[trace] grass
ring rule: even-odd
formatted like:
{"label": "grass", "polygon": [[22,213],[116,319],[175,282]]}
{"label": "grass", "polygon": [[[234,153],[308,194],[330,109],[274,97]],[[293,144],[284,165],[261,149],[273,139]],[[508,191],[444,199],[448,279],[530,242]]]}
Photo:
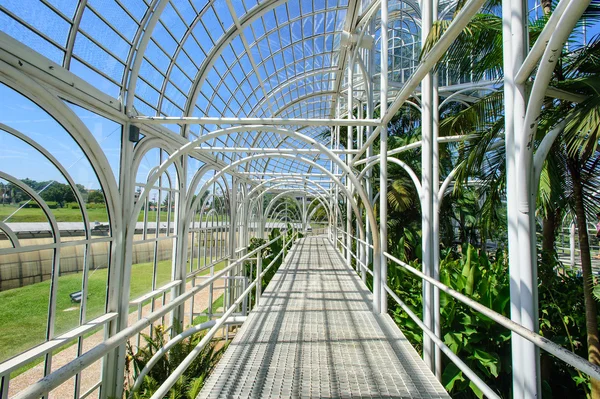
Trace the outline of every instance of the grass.
{"label": "grass", "polygon": [[[0,362],[10,358],[45,341],[48,308],[50,289],[50,280],[18,288],[0,292]],[[79,325],[80,305],[70,301],[69,293],[81,290],[82,278],[82,272],[59,277],[56,307],[55,336],[66,332]],[[87,321],[105,313],[106,286],[108,273],[108,269],[100,269],[91,273],[88,278],[87,315]],[[153,264],[149,262],[133,265],[129,297],[133,299],[151,291]],[[161,286],[170,281],[171,273],[171,260],[166,260],[157,263],[157,287]],[[39,362],[33,362],[14,373],[18,375]],[[215,271],[221,270],[225,265],[225,261],[215,265]],[[200,275],[207,275],[211,270],[205,270]],[[74,341],[57,351],[57,352],[75,343]],[[136,311],[137,307],[131,310]]]}
{"label": "grass", "polygon": [[[48,222],[41,209],[37,208],[24,208],[19,210],[16,214],[6,221],[10,223],[25,222]],[[58,222],[82,222],[82,215],[80,209],[60,208],[51,210]],[[108,222],[108,217],[106,209],[88,209],[88,216],[91,222],[97,221],[100,222]],[[15,205],[5,204],[0,206],[0,221],[4,221],[9,216],[19,208]],[[148,222],[155,222],[157,211],[148,211]],[[163,210],[160,213],[161,222],[167,222],[168,212]],[[137,220],[141,223],[144,219],[144,213],[142,210]],[[222,221],[224,216],[220,215],[215,219]],[[172,212],[171,217],[172,221],[176,216]],[[195,220],[198,221],[200,217],[196,217]]]}
{"label": "grass", "polygon": [[[224,296],[222,293],[217,299],[213,301],[213,305],[212,307],[213,313],[217,313],[217,311],[219,308],[224,306]],[[193,319],[192,325],[196,325],[209,321],[209,317],[205,315],[200,315]],[[206,308],[201,313],[207,314],[209,310],[210,309]]]}

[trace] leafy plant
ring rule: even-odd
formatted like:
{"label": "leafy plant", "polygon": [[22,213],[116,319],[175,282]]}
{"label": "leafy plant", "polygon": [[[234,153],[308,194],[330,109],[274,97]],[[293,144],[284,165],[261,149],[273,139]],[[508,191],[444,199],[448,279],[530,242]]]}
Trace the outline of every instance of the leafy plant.
{"label": "leafy plant", "polygon": [[[218,339],[213,339],[204,348],[169,392],[167,397],[171,399],[196,399],[206,379],[213,370],[220,359],[228,344]],[[139,390],[133,393],[133,398],[138,399],[150,398],[154,393],[204,337],[205,332],[200,332],[183,340],[171,348],[172,349],[159,360],[144,378]],[[139,373],[152,358],[168,341],[168,332],[163,325],[157,325],[152,331],[152,335],[142,334],[144,345],[134,352],[134,347],[128,344],[127,351],[127,375],[135,379]],[[133,381],[128,377],[128,386],[132,387]],[[126,389],[126,398],[130,393],[129,389]]]}

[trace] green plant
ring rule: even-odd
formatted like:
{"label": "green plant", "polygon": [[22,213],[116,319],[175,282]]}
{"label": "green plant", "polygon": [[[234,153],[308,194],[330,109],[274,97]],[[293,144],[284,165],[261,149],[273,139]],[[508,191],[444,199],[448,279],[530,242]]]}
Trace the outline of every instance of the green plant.
{"label": "green plant", "polygon": [[[217,364],[227,346],[223,341],[214,339],[206,345],[169,392],[167,398],[178,399],[196,399],[205,381]],[[149,398],[171,374],[186,357],[198,344],[204,336],[205,332],[200,332],[183,340],[171,348],[172,349],[159,360],[144,378],[139,390],[133,393],[133,397],[137,399]],[[167,342],[169,333],[164,326],[158,325],[152,331],[151,335],[142,334],[145,345],[135,352],[130,344],[127,348],[127,375],[135,378],[157,351],[161,349]],[[133,381],[128,377],[128,387],[133,386]],[[126,397],[131,393],[126,389]]]}

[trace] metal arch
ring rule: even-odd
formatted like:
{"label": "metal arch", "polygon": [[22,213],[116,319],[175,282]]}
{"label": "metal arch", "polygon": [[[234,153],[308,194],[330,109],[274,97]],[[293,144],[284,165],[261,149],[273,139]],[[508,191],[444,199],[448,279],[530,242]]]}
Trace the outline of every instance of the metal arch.
{"label": "metal arch", "polygon": [[[263,217],[267,220],[269,216],[275,214],[276,216],[272,219],[277,219],[279,215],[280,215],[282,211],[289,212],[295,212],[296,216],[300,216],[299,220],[301,217],[299,206],[295,201],[292,207],[285,208],[286,203],[281,201],[278,205],[271,209],[269,209],[269,213],[265,213]],[[288,198],[293,199],[289,196],[294,192],[292,191],[288,192],[284,192],[282,198]],[[282,209],[280,208],[285,207]]]}
{"label": "metal arch", "polygon": [[[248,195],[245,199],[250,198],[250,201],[257,200],[260,198],[274,186],[269,187],[265,190],[256,196],[251,196],[254,192],[259,190],[264,185],[269,182],[285,180],[290,181],[312,182],[305,177],[278,177],[264,182],[254,188],[250,191]],[[327,203],[325,196],[315,189],[311,187],[306,188],[310,190],[313,190],[316,195],[321,198]],[[318,184],[319,183],[311,182],[318,188],[326,194],[330,192],[327,190]],[[339,204],[336,204],[336,206],[339,211]],[[289,184],[287,183],[281,183],[284,184]]]}
{"label": "metal arch", "polygon": [[54,119],[66,130],[89,160],[91,166],[105,194],[109,220],[112,229],[120,227],[122,222],[121,205],[119,188],[111,167],[104,153],[92,134],[87,127],[77,116],[60,98],[24,73],[9,66],[5,66],[0,73],[0,81],[31,100],[41,109]]}
{"label": "metal arch", "polygon": [[[293,224],[297,223],[297,222],[301,221],[301,215],[299,215],[297,210],[294,209],[292,210],[296,212],[288,212],[289,210],[284,209],[280,209],[276,215],[275,213],[274,219],[276,219],[280,221],[280,223],[284,223],[287,222]],[[295,217],[296,219],[292,218]]]}
{"label": "metal arch", "polygon": [[320,92],[314,92],[310,94],[299,97],[295,99],[278,110],[274,115],[276,117],[289,108],[295,105],[307,100],[315,97],[319,97],[332,96],[332,98],[338,93],[334,91],[322,91]]}
{"label": "metal arch", "polygon": [[[211,184],[213,180],[215,180],[223,175],[228,172],[228,169],[236,167],[240,164],[247,162],[251,159],[261,158],[265,158],[270,156],[267,154],[261,154],[248,157],[242,160],[237,161],[223,169],[204,185],[203,188]],[[347,190],[335,176],[324,167],[322,165],[314,164],[316,166],[331,178],[337,185],[341,187],[342,192],[349,198],[352,198],[352,194]],[[351,200],[351,204],[356,216],[360,223],[362,223],[362,217],[360,213],[356,204]],[[308,163],[312,163],[312,161],[304,159],[304,162]],[[295,158],[291,156],[287,155],[283,157],[291,158]],[[367,208],[367,214],[370,212]],[[364,229],[360,231],[364,233]],[[359,194],[360,196],[360,190],[358,190]],[[195,200],[198,201],[198,198]]]}
{"label": "metal arch", "polygon": [[[212,0],[203,6],[201,11],[196,14],[196,15],[189,25],[182,38],[177,41],[177,47],[173,54],[170,58],[170,62],[164,75],[165,78],[161,90],[159,91],[160,95],[157,105],[157,111],[160,113],[167,85],[170,80],[171,74],[174,66],[177,66],[176,60],[182,50],[192,61],[196,67],[196,65],[193,61],[192,57],[189,56],[184,48],[185,45],[190,36],[193,36],[193,32],[196,26],[202,19],[208,9],[214,4],[214,0]],[[187,127],[184,125],[182,134],[185,138],[187,133]],[[195,36],[194,39],[196,41]]]}
{"label": "metal arch", "polygon": [[[440,109],[447,103],[451,101],[456,96],[468,91],[486,91],[493,92],[498,91],[498,89],[491,87],[490,88],[488,83],[487,85],[478,87],[476,86],[463,89],[454,92],[447,97],[440,103],[439,108]],[[463,102],[459,100],[454,100],[454,101],[458,101]]]}
{"label": "metal arch", "polygon": [[160,0],[152,0],[148,6],[144,15],[140,21],[138,27],[131,43],[131,44],[126,61],[126,67],[124,71],[120,88],[120,98],[125,99],[127,92],[127,83],[134,61],[134,56],[138,56],[136,52],[141,39],[145,33],[145,28],[149,20],[152,16],[157,2]]}
{"label": "metal arch", "polygon": [[292,181],[299,181],[311,183],[313,184],[322,190],[327,193],[328,191],[323,187],[316,182],[311,180],[306,177],[292,176],[283,176],[277,177],[272,179],[266,180],[256,186],[248,193],[248,197],[251,197],[254,192],[257,191],[265,185],[269,183],[276,182],[283,180]]}
{"label": "metal arch", "polygon": [[[50,293],[49,300],[48,321],[46,329],[46,340],[54,338],[54,329],[58,284],[57,284],[60,261],[60,252],[61,246],[59,245],[61,241],[60,231],[55,217],[51,210],[43,199],[31,188],[20,180],[4,172],[0,171],[0,178],[9,181],[17,186],[37,202],[41,207],[48,220],[52,230],[54,243],[58,245],[54,248],[52,267],[52,272]],[[49,354],[45,365],[49,367],[52,355]]]}
{"label": "metal arch", "polygon": [[[198,169],[193,178],[189,188],[186,203],[186,210],[189,211],[193,209],[192,205],[191,200],[196,193],[198,185],[202,178],[208,173],[212,170],[217,173],[219,169],[212,165],[206,164],[202,168]],[[223,194],[228,194],[225,196],[229,197],[230,188],[229,187],[226,180],[222,178],[225,188],[224,190],[219,181],[214,182],[219,185]],[[205,191],[203,191],[196,194],[199,196]]]}
{"label": "metal arch", "polygon": [[[339,73],[340,71],[338,67],[330,67],[324,68],[314,69],[310,71],[295,75],[294,78],[286,80],[283,84],[277,86],[267,93],[267,97],[272,97],[286,88],[291,85],[302,81],[312,76]],[[266,98],[263,98],[253,107],[249,114],[250,115],[255,114],[255,110],[261,108]]]}
{"label": "metal arch", "polygon": [[78,33],[81,20],[85,9],[87,4],[87,0],[79,0],[76,10],[75,14],[72,21],[67,40],[66,47],[65,56],[63,60],[63,67],[68,70],[70,69],[70,63],[72,58],[75,41]]}
{"label": "metal arch", "polygon": [[322,207],[326,210],[325,211],[327,214],[328,221],[331,223],[332,218],[330,214],[328,209],[325,207],[323,207],[322,203],[318,203],[307,217],[307,222],[308,224],[311,219],[312,221],[313,216],[316,212],[316,211]]}
{"label": "metal arch", "polygon": [[[363,13],[360,18],[357,24],[357,28],[362,26],[366,26],[377,14],[377,11],[379,11],[381,0],[373,0],[369,5],[367,9],[363,11]],[[403,0],[403,3],[410,5],[413,9],[418,18],[421,17],[421,13],[419,4],[415,1],[411,0]]]}
{"label": "metal arch", "polygon": [[[355,0],[348,0],[348,9],[344,26],[344,30],[348,32],[354,31],[354,27],[357,26],[361,1]],[[340,46],[338,57],[338,65],[343,72],[344,69],[347,62],[348,50],[346,46]],[[339,94],[341,90],[343,79],[343,73],[341,73],[336,75],[336,80],[334,83],[334,91]],[[337,97],[334,97],[334,102],[331,108],[330,115],[332,118],[336,109]],[[358,40],[360,42],[365,33],[363,29]],[[353,51],[357,52],[358,46],[355,46]]]}
{"label": "metal arch", "polygon": [[[274,197],[271,200],[267,206],[263,215],[264,218],[267,219],[270,213],[275,211],[281,206],[287,204],[283,201],[275,206],[276,202],[280,199],[288,197],[293,200],[295,207],[299,210],[301,207],[296,198],[290,196],[294,193],[305,193],[301,190],[291,189],[278,194]],[[276,208],[273,209],[274,205]]]}
{"label": "metal arch", "polygon": [[82,196],[80,192],[77,188],[75,182],[67,171],[62,165],[54,156],[38,143],[34,140],[23,134],[19,131],[1,123],[0,124],[0,129],[14,136],[28,144],[39,152],[55,166],[67,181],[73,192],[81,211],[84,224],[85,236],[88,240],[91,236],[91,232],[88,213]]}
{"label": "metal arch", "polygon": [[[289,188],[291,189],[284,191],[287,192],[295,192],[302,193],[306,194],[307,192],[313,195],[315,195],[315,199],[318,199],[320,203],[321,202],[326,201],[326,199],[323,194],[320,193],[320,192],[313,188],[307,188],[307,191],[305,191],[301,188],[298,189],[294,188]],[[260,198],[269,191],[275,187],[274,185],[274,187],[270,187],[257,196],[256,199]],[[275,200],[275,198],[274,197],[271,201]],[[337,205],[337,206],[339,210],[339,205]],[[286,183],[281,184],[282,185]]]}
{"label": "metal arch", "polygon": [[7,224],[2,221],[0,221],[0,229],[4,232],[11,242],[14,248],[18,248],[21,247],[20,244],[19,240],[17,236],[14,232]]}
{"label": "metal arch", "polygon": [[[223,35],[207,55],[205,63],[199,70],[194,79],[190,91],[191,95],[188,95],[186,105],[184,108],[184,115],[190,115],[196,102],[197,97],[206,78],[207,73],[224,49],[233,39],[238,30],[235,24],[230,30]],[[254,7],[239,20],[240,26],[245,29],[253,22],[271,10],[282,4],[286,4],[287,0],[268,0],[260,3]],[[305,16],[313,15],[316,13],[310,13]],[[343,10],[343,7],[338,8]]]}
{"label": "metal arch", "polygon": [[[131,69],[127,68],[126,72],[130,70],[127,88],[127,93],[125,105],[125,111],[127,115],[132,116],[134,99],[137,83],[139,76],[139,71],[149,42],[152,36],[155,26],[158,23],[163,11],[169,0],[158,0],[158,3],[152,12],[152,16],[148,22],[144,27],[140,26],[143,32],[137,48],[135,51],[135,57],[131,66]],[[160,113],[160,109],[156,111]]]}
{"label": "metal arch", "polygon": [[[306,193],[307,192],[315,196],[314,200],[315,199],[322,203],[324,202],[327,203],[327,198],[317,190],[311,187],[309,189],[308,187],[306,192],[301,189],[298,189],[298,192],[302,193]],[[266,190],[254,198],[253,200],[257,201],[260,198],[265,194],[271,189],[275,187],[268,187],[270,188]],[[336,206],[339,211],[339,204],[336,204]],[[295,189],[291,189],[287,191],[293,190],[297,190]],[[330,206],[327,208],[331,208]],[[284,182],[282,185],[285,184]]]}
{"label": "metal arch", "polygon": [[[235,26],[237,27],[239,33],[238,35],[240,38],[246,52],[246,55],[252,67],[254,73],[258,79],[259,85],[263,92],[263,96],[267,98],[267,91],[265,87],[264,82],[260,77],[258,67],[255,60],[253,55],[242,27],[231,2],[231,0],[225,0],[226,3],[229,10]],[[267,104],[272,113],[272,106],[269,100]],[[213,94],[213,98],[216,94],[216,90]],[[224,80],[222,79],[220,83]]]}
{"label": "metal arch", "polygon": [[[132,167],[130,172],[133,181],[135,182],[135,176],[141,164],[143,157],[150,151],[154,149],[162,150],[169,155],[176,150],[167,142],[157,137],[149,137],[144,139],[135,147],[132,159]],[[183,173],[181,164],[177,162],[174,162],[176,173],[178,190],[181,192],[185,190],[184,183],[180,177]],[[148,179],[157,169],[158,165],[150,169]],[[173,189],[173,185],[170,179],[170,175],[167,173],[168,178]]]}
{"label": "metal arch", "polygon": [[[317,92],[296,98],[295,100],[287,104],[283,107],[279,109],[273,116],[278,116],[285,110],[295,105],[312,98],[323,96],[328,96],[328,95],[332,96],[332,101],[331,99],[332,107],[335,102],[335,96],[337,93],[333,91],[324,91],[320,92]],[[285,137],[277,144],[276,148],[278,148],[288,139]],[[255,146],[257,142],[259,136],[258,135],[251,146]],[[265,165],[264,169],[265,171],[271,159],[268,159]],[[308,172],[311,172],[312,168],[308,168]],[[314,159],[316,160],[318,157],[317,155]]]}
{"label": "metal arch", "polygon": [[[347,174],[348,178],[356,188],[357,193],[363,204],[369,204],[370,202],[364,190],[348,165],[347,165],[328,148],[315,140],[299,133],[285,129],[273,127],[267,127],[263,126],[258,128],[262,131],[266,131],[275,132],[287,136],[294,137],[309,144],[321,151],[331,159],[343,172]],[[247,130],[247,127],[232,127],[216,131],[201,137],[184,145],[173,153],[161,166],[159,170],[160,173],[164,172],[175,160],[191,152],[195,147],[212,138],[222,135]],[[374,267],[377,270],[380,266],[381,250],[377,222],[373,210],[370,206],[364,206],[373,239]],[[303,161],[317,167],[330,177],[331,179],[350,200],[353,196],[340,181],[327,169],[323,166],[303,158]],[[350,201],[357,217],[360,235],[361,239],[365,239],[366,235],[362,217],[355,202]],[[141,209],[142,201],[138,201],[133,210],[133,214],[139,213]],[[380,312],[380,305],[378,300],[374,300],[373,306],[376,312]],[[226,167],[220,174],[234,166],[238,166],[241,162],[234,162]],[[157,178],[153,176],[146,186],[152,186]],[[132,217],[127,223],[130,227],[137,219]],[[141,194],[147,196],[147,189]]]}
{"label": "metal arch", "polygon": [[[393,163],[402,167],[407,173],[413,182],[418,193],[420,199],[422,196],[422,188],[421,183],[418,177],[414,171],[404,162],[396,158],[388,157],[387,159],[389,163]],[[365,173],[379,163],[379,159],[376,159],[367,164],[358,176],[359,180],[364,177]]]}
{"label": "metal arch", "polygon": [[[291,42],[290,44],[283,46],[276,52],[270,54],[270,56],[264,59],[256,65],[257,69],[253,68],[254,73],[259,81],[261,88],[264,92],[263,99],[259,102],[264,105],[264,100],[268,101],[272,99],[272,95],[269,95],[264,88],[258,72],[258,68],[264,65],[267,60],[272,60],[275,54],[280,54],[284,51],[293,47],[296,43]],[[337,11],[347,8],[345,7],[333,7],[325,10],[314,11],[302,16],[305,17],[314,16],[320,14],[325,14],[326,12]],[[278,28],[273,32],[277,32],[280,38],[281,38],[280,34],[281,28],[286,27],[303,18],[295,18],[297,19],[287,21],[277,26]],[[329,35],[337,33],[335,30],[334,32],[322,33],[304,37],[298,42],[302,43],[308,39]],[[223,79],[215,86],[215,91],[209,100],[209,104],[217,94],[218,88],[222,85]],[[236,94],[242,89],[238,88],[235,92],[231,92],[232,96],[227,103],[227,107],[230,107],[231,98],[235,98],[237,100]],[[295,54],[294,56],[294,61],[291,65],[286,65],[286,68],[297,65],[301,60],[295,60]],[[250,97],[246,97],[244,102],[240,101],[243,107],[246,103],[250,105]],[[250,74],[246,75],[241,83],[247,82],[249,78]],[[318,55],[333,54],[333,51],[320,53]],[[246,54],[251,54],[249,45],[247,49],[245,46]],[[276,75],[277,71],[267,77],[267,80]],[[306,57],[302,60],[318,56],[314,54]],[[263,39],[267,35],[263,35],[258,39]],[[251,93],[255,94],[256,90]],[[239,32],[243,32],[242,28]],[[241,33],[239,37],[243,37]],[[255,104],[252,108],[256,108]],[[239,58],[236,60],[239,62]],[[252,43],[256,44],[257,42]]]}

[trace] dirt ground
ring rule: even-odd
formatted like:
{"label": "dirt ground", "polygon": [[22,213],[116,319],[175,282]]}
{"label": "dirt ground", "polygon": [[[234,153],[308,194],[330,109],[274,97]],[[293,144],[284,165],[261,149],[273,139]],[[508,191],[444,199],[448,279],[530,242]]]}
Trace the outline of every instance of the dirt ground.
{"label": "dirt ground", "polygon": [[[20,391],[43,377],[44,364],[43,362],[10,380],[9,388],[9,397],[16,395]],[[101,360],[86,368],[81,374],[81,380],[80,395],[84,394],[100,380],[101,376]],[[52,371],[54,371],[75,359],[77,352],[77,345],[73,345],[53,355],[52,360]],[[58,399],[73,398],[75,379],[72,378],[51,392],[49,397],[53,399]],[[197,313],[202,311],[208,307],[209,301],[209,289],[207,287],[194,296],[194,312]],[[84,339],[83,346],[84,353],[100,343],[104,340],[104,333],[102,330]],[[189,314],[191,301],[186,301],[185,306],[185,316],[184,325],[190,325]],[[223,286],[222,280],[216,280],[213,301],[223,292],[215,288]],[[128,320],[129,325],[134,324],[138,319],[138,311],[130,313]],[[151,312],[151,303],[141,308],[143,317]],[[160,296],[155,302],[155,310],[158,310],[162,305],[162,299]],[[98,398],[98,390],[95,390],[88,398]],[[136,345],[136,339],[135,337],[130,340],[132,345]],[[148,333],[149,327],[142,332]],[[169,293],[166,297],[167,303],[169,298]],[[191,288],[190,282],[187,289]]]}

